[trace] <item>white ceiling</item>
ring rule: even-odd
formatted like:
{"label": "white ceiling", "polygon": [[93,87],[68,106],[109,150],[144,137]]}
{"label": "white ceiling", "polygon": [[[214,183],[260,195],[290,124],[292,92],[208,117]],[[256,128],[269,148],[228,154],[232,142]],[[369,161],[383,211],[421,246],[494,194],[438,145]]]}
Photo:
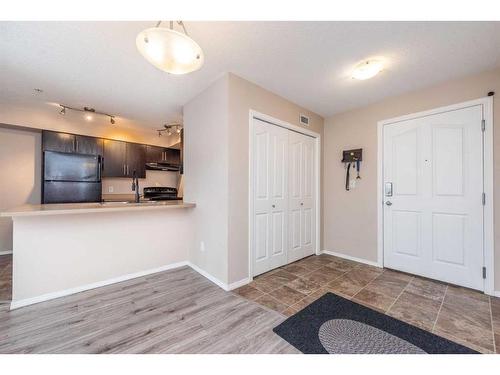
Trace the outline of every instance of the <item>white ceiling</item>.
{"label": "white ceiling", "polygon": [[[158,70],[144,60],[135,48],[135,36],[143,29],[152,26],[156,22],[0,22],[0,101],[29,103],[56,102],[78,107],[89,106],[101,111],[111,113],[143,126],[154,128],[165,122],[181,119],[183,105],[225,72],[230,71],[325,117],[402,93],[480,71],[500,65],[500,22],[204,22],[185,22],[189,33],[205,51],[205,65],[199,71],[183,76],[169,75]],[[387,59],[387,69],[372,80],[356,81],[350,78],[351,69],[359,60],[380,55]],[[44,94],[33,96],[34,87],[44,89]]]}

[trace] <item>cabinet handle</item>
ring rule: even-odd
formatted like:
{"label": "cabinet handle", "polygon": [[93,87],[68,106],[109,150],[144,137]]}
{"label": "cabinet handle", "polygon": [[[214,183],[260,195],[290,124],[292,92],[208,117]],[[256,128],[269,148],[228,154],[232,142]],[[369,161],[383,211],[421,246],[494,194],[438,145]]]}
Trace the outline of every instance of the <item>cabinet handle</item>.
{"label": "cabinet handle", "polygon": [[75,143],[76,143],[76,149],[74,150],[78,151],[79,147],[79,144],[77,139]]}
{"label": "cabinet handle", "polygon": [[127,177],[129,174],[129,167],[128,163],[126,168],[127,172]]}
{"label": "cabinet handle", "polygon": [[165,156],[166,152],[164,151],[162,151],[162,161],[165,161],[166,159],[166,154]]}
{"label": "cabinet handle", "polygon": [[124,163],[123,168],[123,175],[126,175],[126,167]]}
{"label": "cabinet handle", "polygon": [[305,204],[301,203],[299,204],[302,206]]}

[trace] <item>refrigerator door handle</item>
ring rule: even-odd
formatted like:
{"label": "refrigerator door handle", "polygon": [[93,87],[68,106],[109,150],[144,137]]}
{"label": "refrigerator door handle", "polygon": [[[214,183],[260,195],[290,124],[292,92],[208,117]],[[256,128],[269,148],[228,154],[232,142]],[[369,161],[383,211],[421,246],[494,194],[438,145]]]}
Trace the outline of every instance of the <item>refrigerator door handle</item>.
{"label": "refrigerator door handle", "polygon": [[101,169],[103,166],[103,164],[101,156],[98,156],[98,164],[97,162],[98,170],[98,181],[101,181]]}

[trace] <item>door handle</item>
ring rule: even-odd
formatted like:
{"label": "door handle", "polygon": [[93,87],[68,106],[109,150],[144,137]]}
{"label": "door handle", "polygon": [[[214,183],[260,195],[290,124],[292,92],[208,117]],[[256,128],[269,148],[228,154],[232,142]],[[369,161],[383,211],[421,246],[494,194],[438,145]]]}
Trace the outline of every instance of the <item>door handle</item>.
{"label": "door handle", "polygon": [[272,208],[275,208],[275,205],[273,203]]}
{"label": "door handle", "polygon": [[302,206],[305,204],[302,202],[299,204]]}
{"label": "door handle", "polygon": [[384,203],[388,206],[392,206],[392,202],[390,201],[386,201],[386,203]]}

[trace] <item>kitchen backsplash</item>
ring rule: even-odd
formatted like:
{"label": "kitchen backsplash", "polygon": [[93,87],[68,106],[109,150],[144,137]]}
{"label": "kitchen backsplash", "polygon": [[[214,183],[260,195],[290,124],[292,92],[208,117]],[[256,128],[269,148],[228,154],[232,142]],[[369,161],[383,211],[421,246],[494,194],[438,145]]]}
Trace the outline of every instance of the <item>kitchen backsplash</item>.
{"label": "kitchen backsplash", "polygon": [[[178,187],[179,172],[169,171],[164,171],[146,170],[146,179],[139,179],[139,184],[141,191],[141,195],[144,187],[159,186]],[[102,194],[129,194],[133,193],[131,188],[132,180],[131,178],[102,178]]]}

